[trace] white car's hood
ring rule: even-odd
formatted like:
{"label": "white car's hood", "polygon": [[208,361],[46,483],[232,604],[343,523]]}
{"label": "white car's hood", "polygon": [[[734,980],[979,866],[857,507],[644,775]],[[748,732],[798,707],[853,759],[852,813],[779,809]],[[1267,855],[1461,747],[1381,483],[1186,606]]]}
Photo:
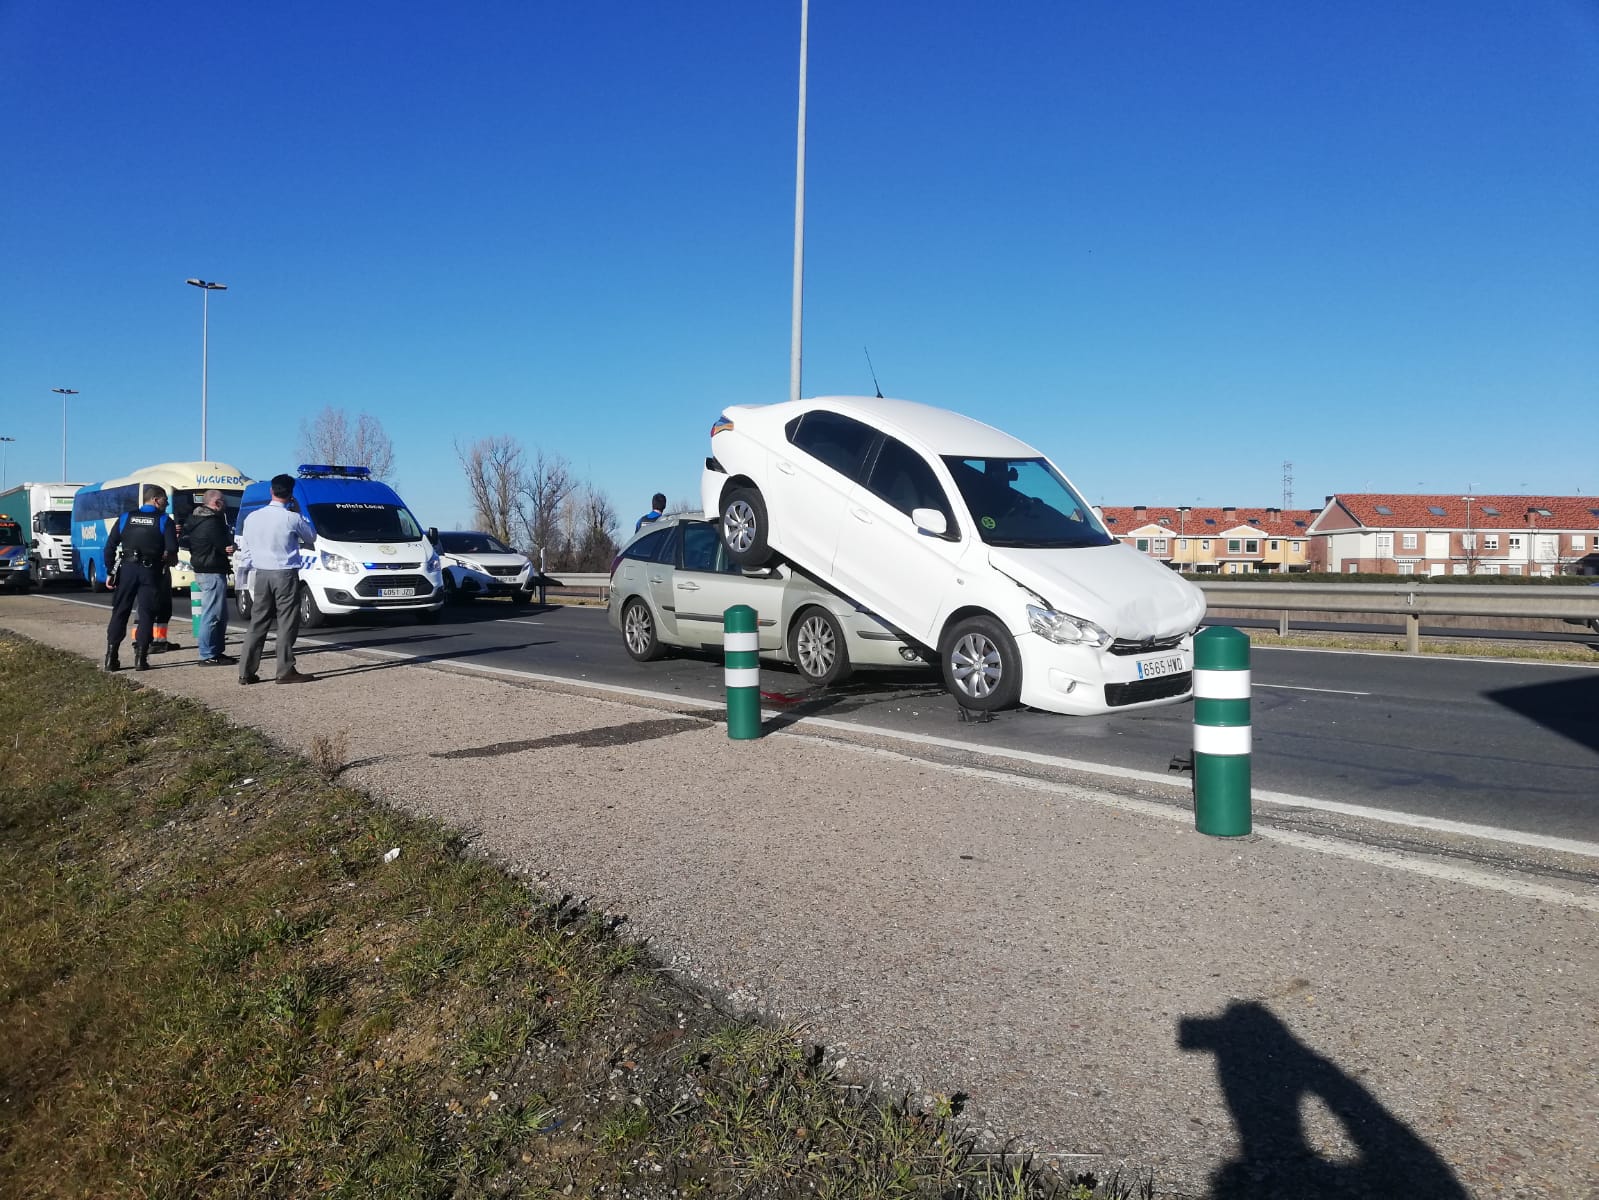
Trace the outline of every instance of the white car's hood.
{"label": "white car's hood", "polygon": [[530,560],[519,554],[489,553],[476,554],[460,553],[442,553],[442,557],[454,564],[465,566],[471,563],[484,568],[501,567],[515,567],[520,569],[528,565]]}
{"label": "white car's hood", "polygon": [[1195,629],[1206,611],[1205,593],[1166,566],[1120,543],[1101,547],[1060,549],[989,548],[989,562],[998,570],[1040,596],[1056,610],[1096,622],[1114,638],[1137,640],[1174,636]]}

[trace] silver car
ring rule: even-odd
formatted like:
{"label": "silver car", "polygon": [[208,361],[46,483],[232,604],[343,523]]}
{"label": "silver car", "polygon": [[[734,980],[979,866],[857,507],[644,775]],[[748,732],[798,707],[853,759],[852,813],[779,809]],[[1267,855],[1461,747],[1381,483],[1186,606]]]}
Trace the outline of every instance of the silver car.
{"label": "silver car", "polygon": [[926,660],[880,619],[785,563],[748,574],[731,563],[715,522],[685,515],[664,517],[643,527],[621,552],[612,567],[608,617],[635,661],[658,659],[669,646],[719,651],[722,647],[724,610],[743,603],[756,611],[760,656],[793,665],[813,685],[843,681],[855,666],[903,667]]}

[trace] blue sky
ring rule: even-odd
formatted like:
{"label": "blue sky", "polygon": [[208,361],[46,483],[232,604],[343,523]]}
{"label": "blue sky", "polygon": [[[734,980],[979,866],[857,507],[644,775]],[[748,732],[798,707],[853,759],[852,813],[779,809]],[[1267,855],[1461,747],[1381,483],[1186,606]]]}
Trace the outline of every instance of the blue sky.
{"label": "blue sky", "polygon": [[[967,412],[1039,445],[1098,503],[1278,504],[1287,459],[1301,507],[1335,491],[1599,492],[1599,5],[1592,0],[1349,0],[1340,4],[812,1],[810,29],[804,395],[872,391],[864,346],[885,392]],[[8,482],[59,475],[62,408],[51,387],[78,388],[68,413],[68,473],[91,480],[199,452],[201,298],[188,276],[228,283],[210,302],[209,452],[257,477],[293,466],[299,424],[328,404],[378,416],[396,444],[396,483],[425,523],[452,526],[470,513],[453,443],[501,433],[561,456],[609,496],[628,526],[655,490],[693,498],[711,422],[724,405],[787,399],[799,1],[196,4],[0,0],[0,424]]]}

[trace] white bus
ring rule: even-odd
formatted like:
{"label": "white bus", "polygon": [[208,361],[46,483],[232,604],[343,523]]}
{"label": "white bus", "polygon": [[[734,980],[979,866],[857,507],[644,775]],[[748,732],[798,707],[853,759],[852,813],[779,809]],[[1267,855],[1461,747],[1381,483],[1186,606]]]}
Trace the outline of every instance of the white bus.
{"label": "white bus", "polygon": [[[103,552],[110,526],[123,513],[139,509],[144,485],[155,484],[165,489],[169,498],[168,513],[182,528],[206,491],[214,488],[222,492],[230,523],[236,528],[240,501],[249,478],[230,464],[211,461],[164,463],[136,470],[127,475],[82,487],[74,495],[72,535],[77,570],[93,589],[102,585],[108,574]],[[193,580],[187,549],[179,553],[179,564],[172,569],[173,588],[187,588]]]}

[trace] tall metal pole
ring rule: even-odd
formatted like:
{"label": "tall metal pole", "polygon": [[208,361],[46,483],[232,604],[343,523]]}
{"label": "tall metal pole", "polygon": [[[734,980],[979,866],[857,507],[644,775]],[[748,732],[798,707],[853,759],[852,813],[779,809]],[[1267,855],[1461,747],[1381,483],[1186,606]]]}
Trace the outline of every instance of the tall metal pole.
{"label": "tall metal pole", "polygon": [[208,301],[210,292],[214,290],[228,290],[225,284],[191,278],[186,280],[188,284],[202,289],[203,297],[202,314],[202,388],[201,461],[207,460],[207,418],[208,398],[207,394],[208,376]]}
{"label": "tall metal pole", "polygon": [[5,491],[6,481],[6,455],[9,444],[17,440],[12,436],[0,436],[0,492]]}
{"label": "tall metal pole", "polygon": [[64,482],[68,480],[67,471],[67,396],[79,394],[78,390],[66,388],[52,388],[53,392],[62,396],[62,435],[61,468],[60,480]]}
{"label": "tall metal pole", "polygon": [[801,383],[802,334],[803,253],[806,98],[808,47],[808,0],[801,0],[801,17],[796,174],[795,224],[793,275],[790,398],[796,402],[800,397]]}

